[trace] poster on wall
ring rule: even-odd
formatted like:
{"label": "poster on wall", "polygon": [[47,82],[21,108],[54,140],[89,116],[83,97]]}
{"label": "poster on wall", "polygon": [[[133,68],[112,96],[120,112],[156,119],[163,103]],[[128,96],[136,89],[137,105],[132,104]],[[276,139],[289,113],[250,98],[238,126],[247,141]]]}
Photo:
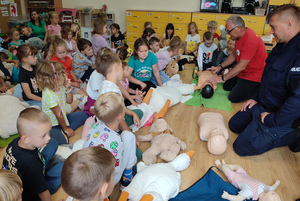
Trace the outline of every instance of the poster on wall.
{"label": "poster on wall", "polygon": [[6,3],[7,5],[6,0],[1,0],[1,5],[6,5]]}
{"label": "poster on wall", "polygon": [[17,16],[17,4],[15,3],[11,3],[10,6],[10,16],[14,17]]}
{"label": "poster on wall", "polygon": [[13,3],[15,3],[14,0],[10,0],[11,5]]}

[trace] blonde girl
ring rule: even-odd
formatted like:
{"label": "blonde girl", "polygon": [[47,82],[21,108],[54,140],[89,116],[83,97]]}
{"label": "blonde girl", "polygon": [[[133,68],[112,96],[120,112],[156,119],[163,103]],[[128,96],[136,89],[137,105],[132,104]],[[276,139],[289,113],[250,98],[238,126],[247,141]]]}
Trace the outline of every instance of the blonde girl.
{"label": "blonde girl", "polygon": [[11,48],[16,47],[17,47],[23,44],[23,40],[20,40],[20,34],[19,30],[15,28],[11,28],[8,33],[8,35],[11,39],[12,41],[8,44],[8,48],[13,47]]}
{"label": "blonde girl", "polygon": [[190,22],[188,25],[188,29],[189,29],[187,37],[186,35],[185,44],[185,54],[188,55],[196,56],[197,55],[197,51],[200,44],[200,37],[198,33],[198,28],[195,22]]}
{"label": "blonde girl", "polygon": [[73,70],[71,58],[67,56],[67,48],[64,40],[60,38],[56,38],[52,43],[50,46],[48,54],[51,61],[55,61],[59,62],[63,65],[66,70],[66,73],[71,82],[71,86],[76,88],[78,89],[74,89],[73,93],[77,93],[87,95],[85,91],[79,90],[79,88],[83,88],[81,89],[85,88],[79,84],[82,84],[82,82],[79,78],[78,80]]}
{"label": "blonde girl", "polygon": [[149,51],[149,47],[148,42],[145,38],[140,38],[135,41],[134,45],[134,49],[133,56],[130,57],[128,64],[129,67],[132,71],[132,76],[129,77],[130,84],[130,88],[134,89],[134,90],[138,89],[147,92],[151,87],[156,88],[156,85],[151,82],[152,75],[153,77],[154,75],[156,79],[159,86],[162,86],[162,82],[157,63],[158,61],[154,53],[150,52]]}
{"label": "blonde girl", "polygon": [[19,60],[22,64],[20,68],[19,79],[23,92],[22,91],[23,100],[32,106],[32,105],[36,105],[42,108],[42,91],[37,87],[36,80],[36,68],[35,66],[37,62],[37,58],[36,56],[37,52],[36,48],[28,44],[24,44],[17,48],[17,53],[16,55]]}
{"label": "blonde girl", "polygon": [[[130,95],[130,97],[138,102],[142,102],[145,92],[143,92],[137,89],[135,90],[130,88],[129,85],[129,79],[127,79],[131,76],[132,72],[132,69],[129,68],[127,63],[123,61],[122,63],[123,73],[123,79],[118,82],[127,90]],[[125,99],[125,104],[126,106],[131,105],[131,101],[127,99]]]}
{"label": "blonde girl", "polygon": [[[183,42],[180,38],[179,36],[174,36],[172,40],[171,40],[169,44],[169,48],[165,51],[159,53],[155,53],[156,58],[157,56],[158,62],[158,69],[160,72],[162,83],[164,83],[170,80],[170,79],[167,74],[165,74],[162,70],[171,62],[173,57],[180,57],[181,54],[185,46]],[[157,85],[157,81],[156,81],[155,77],[152,77],[151,82]]]}
{"label": "blonde girl", "polygon": [[94,28],[93,32],[92,33],[93,35],[91,39],[92,44],[93,48],[93,51],[94,55],[97,55],[99,49],[104,47],[108,47],[108,46],[107,42],[103,36],[106,33],[107,29],[107,22],[102,18],[97,18],[94,22],[93,26]]}
{"label": "blonde girl", "polygon": [[49,15],[47,30],[48,37],[52,35],[59,35],[57,36],[61,37],[61,29],[62,29],[60,25],[58,24],[59,22],[59,17],[58,13],[54,11],[51,11],[47,14]]}
{"label": "blonde girl", "polygon": [[69,56],[72,60],[73,55],[77,52],[79,51],[77,47],[76,41],[74,40],[73,39],[72,31],[71,31],[70,27],[66,26],[62,31],[62,37],[66,44],[67,50],[67,56]]}
{"label": "blonde girl", "polygon": [[23,189],[22,186],[22,182],[19,176],[15,173],[11,171],[3,169],[0,169],[0,200],[7,201],[22,201],[22,193]]}
{"label": "blonde girl", "polygon": [[66,103],[71,104],[73,101],[73,96],[71,92],[72,90],[71,86],[70,81],[67,77],[65,69],[61,63],[53,61],[45,61],[40,64],[37,70],[37,84],[39,88],[43,91],[42,98],[43,111],[50,117],[52,124],[52,128],[50,132],[50,136],[57,140],[59,144],[65,144],[69,142],[69,137],[73,136],[75,133],[74,131],[84,123],[87,117],[87,116],[83,111],[67,114],[66,113]]}

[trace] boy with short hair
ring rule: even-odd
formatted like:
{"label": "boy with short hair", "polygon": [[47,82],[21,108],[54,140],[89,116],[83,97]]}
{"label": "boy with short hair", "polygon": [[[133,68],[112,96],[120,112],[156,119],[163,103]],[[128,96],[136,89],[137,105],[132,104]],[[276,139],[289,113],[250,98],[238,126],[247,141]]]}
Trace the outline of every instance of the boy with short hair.
{"label": "boy with short hair", "polygon": [[115,157],[115,167],[116,169],[114,179],[116,185],[119,182],[122,176],[121,184],[123,187],[128,185],[131,181],[133,176],[132,172],[133,166],[137,163],[136,152],[136,144],[135,135],[131,132],[126,130],[121,133],[120,136],[117,132],[119,126],[125,114],[125,109],[124,100],[122,96],[118,93],[114,92],[108,92],[103,94],[99,97],[95,103],[95,113],[97,117],[101,122],[96,123],[93,127],[88,133],[84,143],[84,147],[90,147],[99,146],[104,148],[110,151]]}
{"label": "boy with short hair", "polygon": [[218,22],[214,20],[212,20],[208,22],[207,25],[207,30],[213,34],[213,41],[216,45],[218,48],[219,39],[220,41],[220,36],[216,33],[218,26]]}
{"label": "boy with short hair", "polygon": [[[69,195],[76,199],[80,201],[101,201],[108,197],[111,193],[114,187],[115,159],[111,153],[106,149],[99,147],[89,147],[77,151],[70,155],[66,160],[64,164],[61,176],[61,181],[63,190]],[[72,201],[72,198],[67,199]]]}
{"label": "boy with short hair", "polygon": [[156,37],[152,37],[149,39],[150,49],[153,53],[157,53],[158,52],[160,48],[159,43],[160,45],[160,40]]}
{"label": "boy with short hair", "polygon": [[34,34],[29,31],[29,27],[26,25],[21,25],[19,28],[20,33],[23,35],[21,38],[23,41],[24,42],[30,38],[35,37],[35,34]]}
{"label": "boy with short hair", "polygon": [[199,46],[198,51],[198,55],[196,65],[193,72],[193,77],[196,78],[200,73],[208,68],[213,67],[211,66],[216,66],[216,62],[218,55],[218,49],[214,42],[213,41],[213,34],[210,32],[208,31],[204,33],[203,38],[204,42]]}
{"label": "boy with short hair", "polygon": [[22,196],[23,201],[51,200],[50,194],[55,193],[60,185],[60,175],[63,163],[60,163],[51,167],[47,167],[47,165],[56,152],[58,145],[57,141],[50,138],[50,131],[52,127],[50,117],[39,109],[33,108],[27,108],[21,112],[17,121],[17,128],[20,136],[11,142],[8,146],[4,155],[2,168],[13,171],[19,175],[23,183],[23,188],[24,190]]}

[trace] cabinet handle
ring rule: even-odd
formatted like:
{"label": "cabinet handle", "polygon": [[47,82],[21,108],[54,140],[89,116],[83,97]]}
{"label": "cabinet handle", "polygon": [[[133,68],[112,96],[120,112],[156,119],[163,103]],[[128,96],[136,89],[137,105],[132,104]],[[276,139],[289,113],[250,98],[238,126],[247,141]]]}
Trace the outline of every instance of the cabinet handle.
{"label": "cabinet handle", "polygon": [[137,36],[133,36],[133,38],[139,38]]}
{"label": "cabinet handle", "polygon": [[152,29],[162,29],[159,27],[155,27]]}
{"label": "cabinet handle", "polygon": [[207,31],[204,29],[197,29],[200,31]]}
{"label": "cabinet handle", "polygon": [[198,20],[203,20],[204,21],[208,19],[205,19],[201,18]]}
{"label": "cabinet handle", "polygon": [[141,28],[138,26],[133,26],[133,28]]}
{"label": "cabinet handle", "polygon": [[256,23],[256,21],[247,21],[250,23]]}
{"label": "cabinet handle", "polygon": [[135,17],[141,17],[139,16],[132,16]]}
{"label": "cabinet handle", "polygon": [[184,19],[182,17],[178,17],[175,19]]}
{"label": "cabinet handle", "polygon": [[177,28],[174,30],[182,30],[184,29]]}
{"label": "cabinet handle", "polygon": [[162,17],[153,17],[159,19]]}

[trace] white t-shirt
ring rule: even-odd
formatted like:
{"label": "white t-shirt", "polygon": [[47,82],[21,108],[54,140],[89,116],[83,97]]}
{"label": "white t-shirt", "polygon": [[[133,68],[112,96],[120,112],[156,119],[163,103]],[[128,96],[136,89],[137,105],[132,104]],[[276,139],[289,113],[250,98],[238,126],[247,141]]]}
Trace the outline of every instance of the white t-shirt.
{"label": "white t-shirt", "polygon": [[199,70],[203,70],[203,63],[207,64],[211,62],[212,62],[213,54],[216,49],[218,49],[216,45],[215,44],[214,42],[210,47],[207,47],[204,42],[199,46],[198,51],[198,55],[197,59]]}
{"label": "white t-shirt", "polygon": [[103,94],[110,92],[114,92],[119,93],[122,97],[122,94],[118,86],[114,83],[110,81],[106,80],[104,82],[103,80],[101,87],[100,86],[98,97]]}
{"label": "white t-shirt", "polygon": [[[187,45],[187,50],[189,51],[193,51],[197,46],[197,44],[201,42],[200,36],[197,33],[196,35],[192,37],[191,34],[188,34],[186,37],[185,41]],[[197,53],[197,51],[193,53],[196,55]]]}
{"label": "white t-shirt", "polygon": [[103,75],[99,73],[95,70],[94,70],[90,77],[90,78],[87,85],[87,93],[91,99],[95,100],[99,97],[98,92],[102,84],[106,79]]}

